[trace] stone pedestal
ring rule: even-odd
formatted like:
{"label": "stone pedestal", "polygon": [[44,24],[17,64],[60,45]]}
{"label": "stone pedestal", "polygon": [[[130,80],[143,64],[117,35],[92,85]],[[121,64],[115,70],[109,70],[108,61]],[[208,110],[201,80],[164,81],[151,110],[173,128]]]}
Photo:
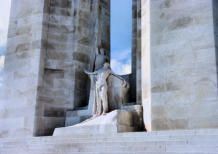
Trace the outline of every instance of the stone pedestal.
{"label": "stone pedestal", "polygon": [[80,135],[97,134],[111,134],[119,132],[130,132],[137,131],[140,126],[136,126],[135,124],[135,120],[136,114],[135,116],[134,111],[120,110],[115,110],[111,112],[106,114],[107,115],[102,115],[98,117],[93,117],[81,123],[77,124],[73,126],[66,127],[60,128],[56,128],[53,134],[53,136],[64,136],[75,135],[82,134]]}
{"label": "stone pedestal", "polygon": [[67,111],[66,114],[65,127],[74,125],[86,120],[91,117],[93,116],[88,112],[90,110],[86,109],[83,109],[85,110],[81,110]]}

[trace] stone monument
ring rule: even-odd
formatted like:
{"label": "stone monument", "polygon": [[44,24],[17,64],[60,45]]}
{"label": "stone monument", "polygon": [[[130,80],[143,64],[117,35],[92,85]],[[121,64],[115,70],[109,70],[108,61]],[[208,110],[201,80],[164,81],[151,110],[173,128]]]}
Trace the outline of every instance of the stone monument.
{"label": "stone monument", "polygon": [[[85,73],[89,75],[92,83],[91,84],[94,88],[90,90],[90,95],[95,96],[90,98],[89,102],[92,107],[92,117],[78,124],[71,126],[60,128],[56,128],[53,135],[56,136],[64,136],[76,134],[82,134],[80,135],[89,134],[101,134],[123,132],[138,131],[142,131],[144,127],[142,120],[142,106],[138,105],[129,106],[128,108],[125,108],[129,86],[129,84],[121,77],[112,72],[111,68],[109,63],[105,62],[105,64],[101,63],[101,68],[99,68],[93,72],[89,72],[85,70]],[[108,99],[108,95],[113,98],[119,98],[117,99]],[[99,61],[96,60],[95,64],[99,66]],[[119,86],[114,86],[117,84]]]}
{"label": "stone monument", "polygon": [[[218,0],[132,0],[132,73],[120,77],[112,75],[103,77],[105,85],[107,90],[101,91],[94,79],[94,75],[88,75],[83,71],[96,72],[101,71],[106,59],[110,60],[110,0],[12,0],[10,20],[8,35],[7,49],[5,59],[3,87],[0,96],[0,153],[61,153],[69,148],[69,153],[82,151],[96,153],[100,148],[104,153],[106,149],[117,149],[117,153],[122,151],[135,153],[140,152],[169,153],[187,150],[183,153],[195,152],[200,153],[212,153],[217,152],[218,104],[218,79],[217,68],[218,58],[217,54],[218,38]],[[96,93],[101,95],[98,104],[104,100],[106,114],[92,118],[92,114],[96,113],[95,106]],[[145,132],[135,133],[117,133],[122,132],[138,131],[143,130]],[[95,53],[104,48],[105,54]],[[89,143],[83,140],[84,135]],[[149,141],[149,145],[145,144],[144,141]],[[135,145],[139,141],[142,145]],[[104,112],[99,109],[97,113]],[[178,136],[172,137],[171,133]],[[99,145],[100,141],[105,146]],[[172,145],[173,142],[180,145]],[[124,78],[127,84],[123,83]],[[171,132],[180,129],[181,131]],[[35,147],[37,144],[40,148]]]}

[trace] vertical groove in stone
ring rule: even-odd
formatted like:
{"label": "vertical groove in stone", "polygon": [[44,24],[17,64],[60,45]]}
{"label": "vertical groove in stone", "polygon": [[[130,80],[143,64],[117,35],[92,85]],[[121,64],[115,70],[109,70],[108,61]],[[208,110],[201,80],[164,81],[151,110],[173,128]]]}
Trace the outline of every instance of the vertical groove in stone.
{"label": "vertical groove in stone", "polygon": [[132,73],[130,77],[130,81],[131,85],[130,90],[131,96],[130,101],[132,102],[136,102],[136,104],[141,104],[141,0],[132,0]]}
{"label": "vertical groove in stone", "polygon": [[[213,16],[214,30],[214,37],[215,43],[216,57],[216,64],[217,74],[218,72],[218,2],[217,0],[213,0]],[[217,75],[217,82],[218,80],[218,73]]]}
{"label": "vertical groove in stone", "polygon": [[136,61],[137,45],[137,0],[132,0],[132,61],[131,66],[132,64],[131,68],[130,83],[131,87],[130,85],[130,96],[131,94],[130,101],[132,102],[136,102],[136,79],[137,81],[136,77],[137,67]]}
{"label": "vertical groove in stone", "polygon": [[136,102],[137,104],[141,104],[141,0],[137,0],[137,30],[136,47]]}

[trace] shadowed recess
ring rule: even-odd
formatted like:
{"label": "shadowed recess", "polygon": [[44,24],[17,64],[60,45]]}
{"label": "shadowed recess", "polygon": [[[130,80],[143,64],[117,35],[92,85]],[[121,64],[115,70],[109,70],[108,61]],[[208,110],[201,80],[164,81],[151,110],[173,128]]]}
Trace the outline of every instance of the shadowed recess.
{"label": "shadowed recess", "polygon": [[[218,1],[217,0],[213,0],[213,12],[214,26],[214,37],[215,43],[216,61],[217,67],[216,68],[217,68],[217,73],[218,71],[218,49]],[[217,76],[217,81],[218,79],[218,74]]]}

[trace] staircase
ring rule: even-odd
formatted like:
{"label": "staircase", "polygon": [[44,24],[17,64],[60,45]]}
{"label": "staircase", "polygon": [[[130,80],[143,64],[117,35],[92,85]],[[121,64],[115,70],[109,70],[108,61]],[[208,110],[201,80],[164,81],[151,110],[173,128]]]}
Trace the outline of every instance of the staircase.
{"label": "staircase", "polygon": [[96,136],[92,135],[85,135],[58,137],[40,137],[18,138],[4,138],[0,139],[0,154],[78,154],[76,153],[83,154],[146,154],[144,153],[153,154],[218,154],[218,129],[204,129],[200,130],[188,130],[166,131],[142,132],[128,133],[108,134],[104,134]]}

